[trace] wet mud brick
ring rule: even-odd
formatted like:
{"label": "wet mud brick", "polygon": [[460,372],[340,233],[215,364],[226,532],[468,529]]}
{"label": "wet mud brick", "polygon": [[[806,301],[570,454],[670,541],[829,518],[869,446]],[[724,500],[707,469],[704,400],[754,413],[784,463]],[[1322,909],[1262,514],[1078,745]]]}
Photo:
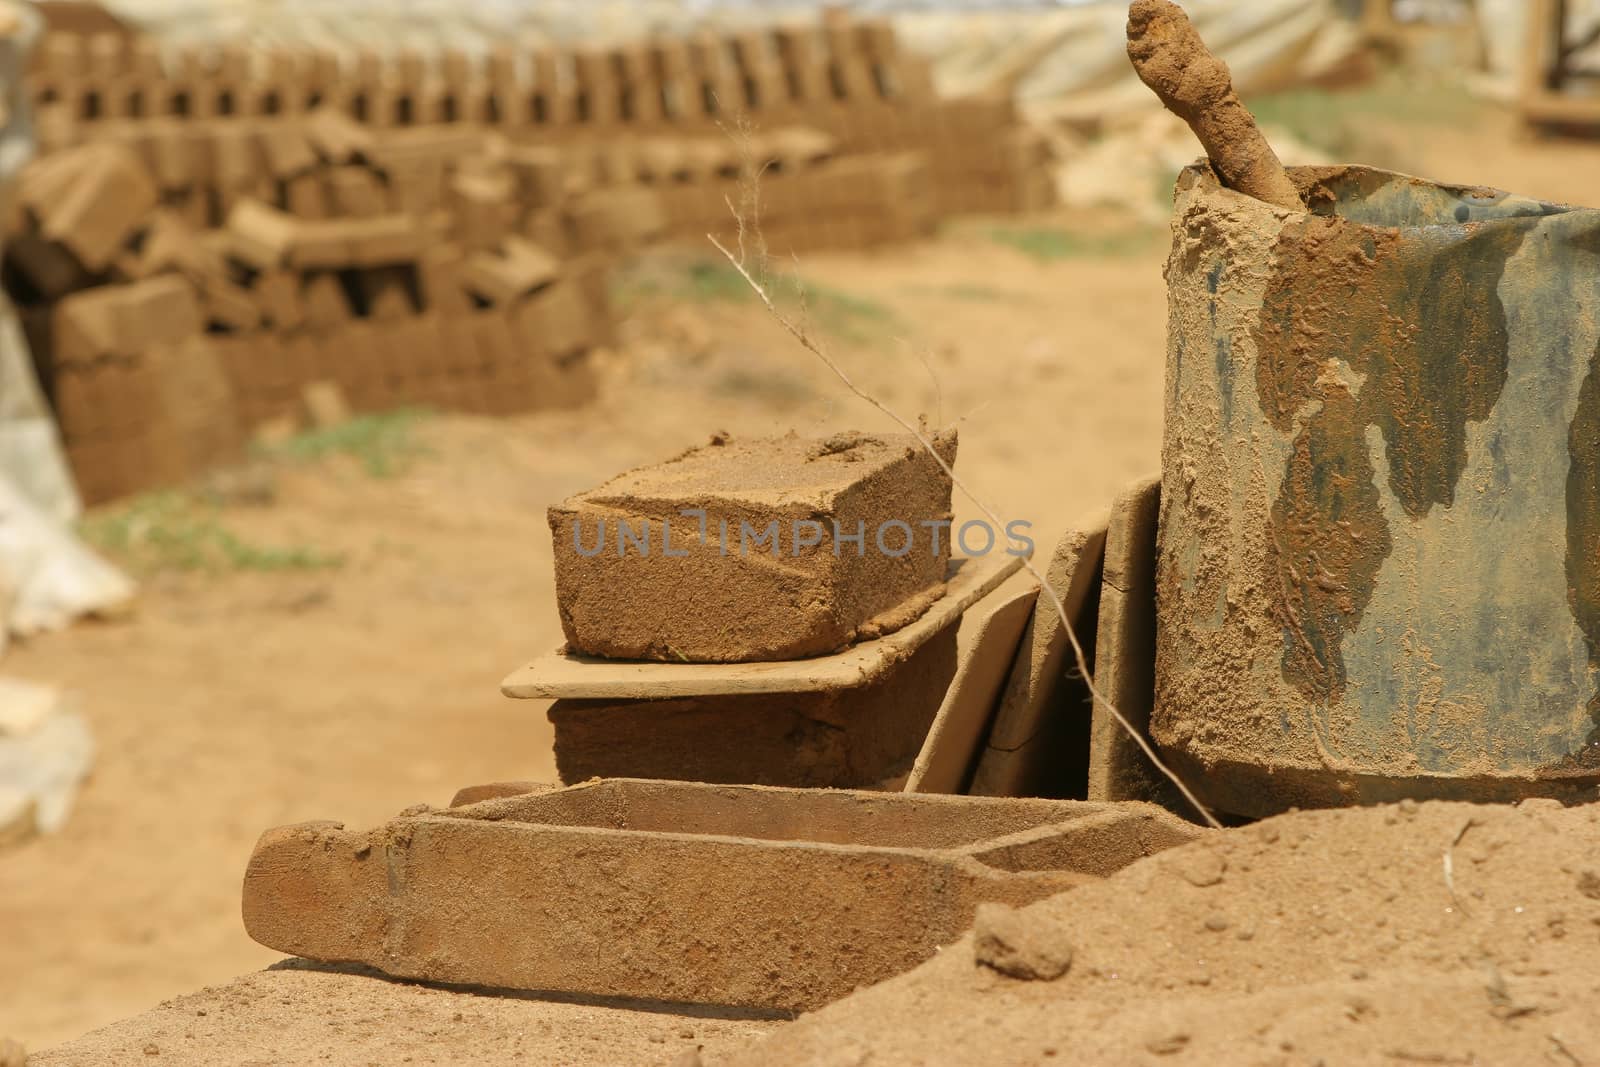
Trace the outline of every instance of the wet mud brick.
{"label": "wet mud brick", "polygon": [[1149,806],[828,790],[805,790],[615,779],[564,789],[509,796],[445,810],[416,809],[370,831],[346,831],[339,822],[310,822],[268,830],[259,840],[244,877],[242,913],[251,938],[274,949],[312,959],[365,962],[400,978],[794,1012],[811,1009],[918,965],[961,937],[984,900],[1020,905],[1109,876],[1146,855],[1196,839],[1203,832]]}
{"label": "wet mud brick", "polygon": [[[914,437],[846,434],[819,441],[796,436],[708,445],[653,467],[639,468],[551,509],[558,606],[567,640],[574,651],[613,658],[713,662],[744,662],[801,658],[834,651],[858,639],[880,635],[915,619],[941,591],[950,548],[949,529],[923,525],[950,520],[951,482]],[[937,439],[944,460],[954,462],[956,440],[953,432]],[[648,553],[624,535],[652,539]],[[705,511],[705,524],[682,513],[686,508]],[[865,529],[863,544],[845,541]],[[603,522],[605,541],[594,552]]]}
{"label": "wet mud brick", "polygon": [[68,183],[47,210],[39,213],[43,235],[64,245],[90,272],[100,272],[110,265],[132,234],[156,206],[158,192],[147,170],[130,150],[114,145],[96,145],[78,152]]}
{"label": "wet mud brick", "polygon": [[595,777],[630,777],[814,788],[867,788],[910,771],[956,670],[957,619],[872,685],[821,693],[770,693],[655,700],[557,700],[548,712],[555,729],[555,762],[562,781],[571,785]]}

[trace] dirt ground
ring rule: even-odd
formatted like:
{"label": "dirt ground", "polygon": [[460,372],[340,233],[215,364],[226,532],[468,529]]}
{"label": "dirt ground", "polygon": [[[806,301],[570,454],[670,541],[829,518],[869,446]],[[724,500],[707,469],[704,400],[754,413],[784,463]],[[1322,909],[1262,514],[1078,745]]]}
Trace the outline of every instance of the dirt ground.
{"label": "dirt ground", "polygon": [[[733,296],[726,271],[657,255],[618,284],[630,315],[594,409],[505,420],[436,415],[410,431],[421,452],[396,475],[376,478],[351,456],[275,464],[276,498],[270,506],[230,503],[219,518],[243,543],[310,549],[309,557],[271,555],[221,572],[166,570],[147,579],[136,617],[34,640],[5,657],[6,674],[71,686],[97,732],[98,764],[66,829],[0,856],[0,1031],[39,1049],[279,958],[246,938],[238,916],[240,879],[254,839],[267,826],[321,817],[371,825],[420,800],[442,805],[459,785],[499,779],[554,777],[544,704],[502,699],[497,682],[520,662],[559,644],[545,507],[624,468],[668,456],[722,429],[738,435],[890,426],[844,391],[747,300]],[[1116,220],[1063,217],[956,225],[932,242],[875,255],[808,255],[800,269],[812,289],[810,314],[854,375],[901,412],[961,426],[960,471],[1007,517],[1031,520],[1042,552],[1070,522],[1158,464],[1165,323],[1161,233],[1132,232]],[[1524,194],[1583,202],[1600,147],[1522,142],[1506,116],[1489,113],[1477,127],[1397,128],[1409,168],[1439,178],[1505,185]],[[305,567],[305,558],[340,554],[339,567]]]}

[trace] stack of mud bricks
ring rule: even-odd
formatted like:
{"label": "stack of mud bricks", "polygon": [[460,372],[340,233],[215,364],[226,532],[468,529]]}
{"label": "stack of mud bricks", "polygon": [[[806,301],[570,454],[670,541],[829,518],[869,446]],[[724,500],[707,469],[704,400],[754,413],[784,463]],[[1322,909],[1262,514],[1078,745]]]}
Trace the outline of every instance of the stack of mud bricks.
{"label": "stack of mud bricks", "polygon": [[[19,305],[87,498],[92,501],[183,480],[204,460],[225,461],[252,427],[300,412],[308,385],[335,382],[356,412],[413,405],[498,414],[578,405],[593,392],[588,355],[609,334],[603,258],[571,256],[560,162],[532,148],[492,151],[459,129],[428,127],[380,135],[338,112],[322,109],[297,118],[204,127],[205,135],[164,139],[148,129],[45,155],[23,171],[7,223],[5,282]],[[133,426],[150,441],[147,447],[122,447]]]}
{"label": "stack of mud bricks", "polygon": [[[557,601],[569,652],[610,660],[745,665],[757,680],[776,662],[822,656],[908,625],[942,594],[950,555],[949,539],[931,540],[928,524],[950,521],[951,481],[915,437],[847,434],[812,441],[792,434],[775,440],[714,441],[659,465],[633,470],[551,509]],[[635,777],[813,787],[877,787],[910,769],[956,667],[955,628],[949,627],[866,683],[818,692],[765,692],[755,685],[698,697],[557,700],[550,708],[558,772],[569,783],[592,777]],[[870,540],[885,522],[907,524],[901,555],[857,550],[852,531]],[[955,460],[956,442],[953,434],[934,439],[946,464]],[[747,543],[754,530],[772,535],[765,545]]]}
{"label": "stack of mud bricks", "polygon": [[749,133],[737,142],[723,135],[692,137],[659,136],[574,144],[565,152],[576,175],[592,192],[578,203],[574,214],[581,222],[590,202],[604,208],[642,197],[657,204],[660,237],[702,243],[709,232],[727,243],[736,239],[738,226],[729,205],[740,211],[750,225],[757,224],[769,249],[781,252],[873,247],[919,239],[932,231],[938,217],[925,160],[915,153],[838,156],[836,138],[801,126]]}
{"label": "stack of mud bricks", "polygon": [[[902,50],[889,23],[830,11],[821,22],[728,32],[702,32],[605,49],[498,46],[484,54],[249,52],[239,49],[160,52],[147,38],[52,34],[36,52],[31,81],[44,146],[77,143],[106,121],[159,117],[194,120],[303,114],[318,108],[338,108],[372,128],[444,124],[492,128],[512,139],[547,145],[575,142],[623,143],[636,138],[726,138],[729,130],[806,126],[835,136],[842,155],[860,157],[857,168],[881,168],[890,182],[909,165],[896,157],[911,152],[924,158],[936,212],[1028,210],[1049,205],[1053,194],[1044,141],[1022,125],[1010,100],[940,98],[934,91],[928,64]],[[880,179],[857,184],[870,199]],[[865,199],[857,215],[871,214]]]}

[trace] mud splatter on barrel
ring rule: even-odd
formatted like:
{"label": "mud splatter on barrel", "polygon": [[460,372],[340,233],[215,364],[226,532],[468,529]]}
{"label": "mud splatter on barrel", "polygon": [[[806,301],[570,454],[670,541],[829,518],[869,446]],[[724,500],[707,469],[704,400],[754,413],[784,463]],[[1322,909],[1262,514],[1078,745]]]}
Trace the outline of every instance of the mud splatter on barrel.
{"label": "mud splatter on barrel", "polygon": [[1289,808],[1425,797],[1504,799],[1533,795],[1594,799],[1600,779],[1600,212],[1356,167],[1293,169],[1311,211],[1285,211],[1225,189],[1200,164],[1180,176],[1168,273],[1170,319],[1159,563],[1156,741],[1205,799],[1224,811],[1261,816]]}

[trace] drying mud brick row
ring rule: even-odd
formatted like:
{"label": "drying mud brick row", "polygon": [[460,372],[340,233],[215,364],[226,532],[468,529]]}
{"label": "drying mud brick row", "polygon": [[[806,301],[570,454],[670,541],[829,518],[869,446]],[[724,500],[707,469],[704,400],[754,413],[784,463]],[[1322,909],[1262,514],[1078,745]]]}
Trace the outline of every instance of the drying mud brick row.
{"label": "drying mud brick row", "polygon": [[202,331],[201,312],[191,287],[180,277],[168,276],[134,284],[85,290],[60,302],[46,321],[36,314],[24,320],[55,340],[50,390],[67,454],[85,501],[97,502],[155,485],[181,482],[239,454],[244,436],[235,406],[235,399],[215,345]]}
{"label": "drying mud brick row", "polygon": [[396,976],[434,981],[791,1012],[813,1009],[929,959],[969,928],[981,902],[1022,904],[1102,879],[1147,855],[1190,841],[1205,833],[1150,806],[726,786],[618,779],[451,808],[409,812],[370,832],[348,831],[336,822],[302,823],[265,832],[244,875],[243,915],[250,936],[269,947],[314,960],[364,962]]}
{"label": "drying mud brick row", "polygon": [[626,777],[815,788],[872,788],[909,772],[957,668],[955,620],[933,638],[868,685],[817,693],[771,693],[650,700],[558,700],[550,707],[557,769],[563,783],[579,783],[594,777]]}
{"label": "drying mud brick row", "polygon": [[[81,142],[105,127],[148,120],[173,128],[198,124],[250,124],[342,112],[373,131],[433,126],[496,131],[516,142],[551,144],[658,135],[715,138],[732,126],[760,131],[801,124],[836,136],[848,154],[915,151],[928,156],[938,210],[1002,212],[1045,208],[1055,201],[1046,141],[1022,122],[1010,100],[978,97],[940,98],[933,90],[928,62],[901,50],[889,22],[830,12],[820,23],[653,39],[604,50],[501,46],[482,58],[451,52],[361,53],[353,64],[315,53],[177,53],[166,76],[143,59],[150,43],[134,38],[112,41],[53,34],[36,53],[33,81],[42,142],[47,148]],[[296,190],[297,200],[316,196]]]}
{"label": "drying mud brick row", "polygon": [[[793,659],[833,652],[857,640],[890,632],[916,619],[941,592],[950,554],[951,480],[914,437],[842,433],[826,439],[782,438],[742,441],[718,439],[663,464],[637,469],[550,509],[558,606],[570,650],[602,657],[687,662],[742,662]],[[952,432],[936,440],[946,464],[955,460],[956,440]]]}
{"label": "drying mud brick row", "polygon": [[557,320],[573,316],[589,321],[588,307],[565,284],[535,298],[519,316],[494,307],[447,316],[422,311],[374,319],[352,317],[341,323],[282,332],[267,330],[217,337],[215,344],[235,394],[243,424],[253,426],[293,416],[301,409],[306,389],[317,382],[337,385],[351,412],[376,412],[411,406],[497,415],[579,406],[594,396],[595,383],[583,321],[564,323]]}
{"label": "drying mud brick row", "polygon": [[[568,255],[577,218],[557,212],[568,192],[561,163],[536,150],[490,151],[481,135],[438,127],[376,133],[337,112],[321,109],[293,120],[187,124],[172,119],[111,126],[112,140],[46,155],[24,170],[7,228],[5,282],[20,304],[42,379],[55,403],[85,495],[91,502],[181,480],[233,455],[252,427],[308,412],[307,390],[338,390],[345,409],[366,412],[413,405],[498,414],[580,405],[594,393],[589,351],[610,337],[604,257]],[[655,231],[609,200],[586,205],[584,224],[616,233],[619,248],[647,241]],[[205,379],[188,400],[167,382],[197,372]],[[307,181],[319,191],[319,208],[304,210]]]}

